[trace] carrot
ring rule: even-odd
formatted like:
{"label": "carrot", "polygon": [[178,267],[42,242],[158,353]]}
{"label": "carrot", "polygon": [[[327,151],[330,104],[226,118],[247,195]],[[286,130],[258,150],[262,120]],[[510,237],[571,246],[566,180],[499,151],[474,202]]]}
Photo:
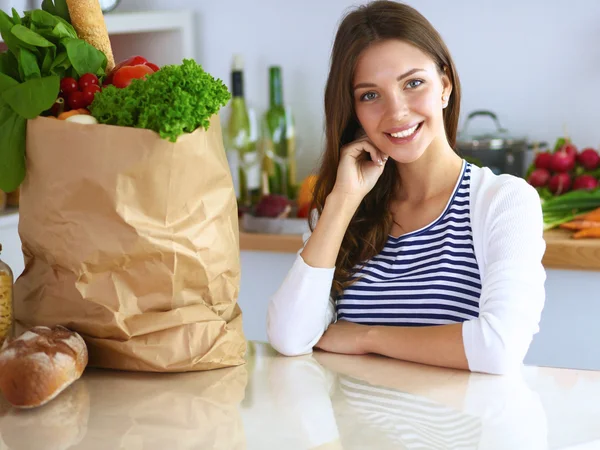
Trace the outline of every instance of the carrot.
{"label": "carrot", "polygon": [[593,228],[589,228],[581,230],[575,233],[573,236],[574,239],[589,238],[600,238],[600,227],[595,227]]}
{"label": "carrot", "polygon": [[592,221],[599,221],[600,223],[600,207],[594,210],[593,210],[581,217],[582,219]]}
{"label": "carrot", "polygon": [[562,224],[558,227],[565,229],[574,230],[578,230],[590,228],[600,228],[600,221],[584,220],[575,220]]}

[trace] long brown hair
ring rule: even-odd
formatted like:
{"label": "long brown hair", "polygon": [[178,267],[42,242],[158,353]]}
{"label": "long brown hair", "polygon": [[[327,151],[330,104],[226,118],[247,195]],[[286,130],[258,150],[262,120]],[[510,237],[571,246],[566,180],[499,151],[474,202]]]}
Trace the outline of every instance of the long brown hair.
{"label": "long brown hair", "polygon": [[[352,10],[343,18],[336,35],[331,56],[329,73],[324,96],[326,144],[314,192],[314,206],[321,215],[326,199],[333,189],[340,159],[340,148],[353,141],[360,126],[355,114],[352,87],[355,67],[360,54],[372,44],[389,39],[398,39],[411,44],[430,56],[436,64],[441,74],[446,73],[453,87],[448,105],[443,112],[444,125],[447,139],[451,147],[455,147],[460,105],[460,83],[449,51],[439,34],[425,17],[409,6],[391,1],[375,1]],[[375,187],[365,197],[356,212],[344,236],[337,259],[332,291],[337,295],[346,287],[352,284],[357,265],[371,259],[383,249],[392,224],[390,205],[394,192],[400,181],[395,164],[387,164]],[[309,224],[314,230],[314,223]]]}

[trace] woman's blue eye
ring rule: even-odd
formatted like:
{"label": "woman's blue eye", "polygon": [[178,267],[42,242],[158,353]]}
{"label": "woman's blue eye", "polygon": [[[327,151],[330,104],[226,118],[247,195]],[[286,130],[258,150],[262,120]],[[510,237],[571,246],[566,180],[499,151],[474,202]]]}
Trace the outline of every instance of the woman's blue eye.
{"label": "woman's blue eye", "polygon": [[364,94],[363,94],[360,99],[361,101],[365,101],[374,100],[376,97],[376,93],[372,92],[368,92]]}
{"label": "woman's blue eye", "polygon": [[411,81],[407,83],[407,86],[412,89],[417,87],[421,85],[424,82],[421,80],[415,79],[417,80],[411,80]]}

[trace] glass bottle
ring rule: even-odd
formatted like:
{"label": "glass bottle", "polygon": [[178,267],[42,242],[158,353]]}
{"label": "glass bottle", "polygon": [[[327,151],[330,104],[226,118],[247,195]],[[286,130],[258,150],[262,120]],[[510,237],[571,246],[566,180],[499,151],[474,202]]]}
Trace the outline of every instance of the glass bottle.
{"label": "glass bottle", "polygon": [[296,139],[294,122],[290,107],[285,107],[283,97],[282,71],[280,66],[271,66],[269,69],[270,105],[263,122],[263,129],[266,139],[263,144],[267,161],[263,166],[268,168],[269,189],[271,193],[284,195],[291,199],[295,198],[297,186],[296,177]]}
{"label": "glass bottle", "polygon": [[243,62],[240,55],[235,55],[231,75],[232,89],[231,112],[227,128],[227,144],[230,163],[237,166],[237,177],[233,177],[237,184],[236,194],[241,205],[250,206],[258,202],[261,194],[261,171],[262,163],[257,146],[256,137],[253,132],[249,113],[244,96],[243,73]]}
{"label": "glass bottle", "polygon": [[[6,339],[14,336],[13,298],[13,274],[9,266],[0,259],[0,347]],[[0,244],[0,256],[2,251],[2,244]]]}

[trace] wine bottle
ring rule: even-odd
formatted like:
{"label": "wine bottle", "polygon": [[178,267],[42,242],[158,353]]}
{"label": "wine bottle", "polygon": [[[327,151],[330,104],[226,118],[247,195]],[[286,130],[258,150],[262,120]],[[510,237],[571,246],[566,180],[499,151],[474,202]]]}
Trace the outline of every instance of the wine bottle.
{"label": "wine bottle", "polygon": [[237,186],[236,193],[240,205],[249,207],[258,202],[261,194],[261,172],[262,162],[257,147],[257,138],[253,136],[250,118],[244,95],[243,68],[243,61],[241,55],[235,55],[232,68],[231,77],[232,91],[231,110],[227,130],[227,137],[229,158],[233,166],[232,171],[237,165]]}
{"label": "wine bottle", "polygon": [[269,189],[271,193],[284,195],[291,199],[295,198],[296,190],[296,178],[295,129],[293,117],[290,108],[284,105],[281,67],[272,65],[269,69],[270,105],[265,115],[263,125],[263,131],[266,135],[264,144],[265,157],[270,161],[262,166],[268,168]]}

